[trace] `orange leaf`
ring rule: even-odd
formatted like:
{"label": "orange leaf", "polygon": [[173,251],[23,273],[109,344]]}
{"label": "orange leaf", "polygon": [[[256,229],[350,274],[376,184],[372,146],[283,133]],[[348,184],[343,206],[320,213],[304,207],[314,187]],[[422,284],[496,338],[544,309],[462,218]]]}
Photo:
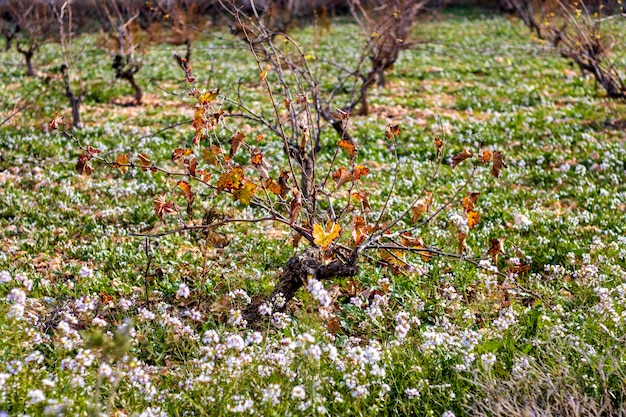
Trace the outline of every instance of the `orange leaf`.
{"label": "orange leaf", "polygon": [[356,147],[353,141],[347,139],[343,139],[339,141],[338,146],[341,148],[345,150],[351,160],[355,158],[356,152]]}
{"label": "orange leaf", "polygon": [[493,155],[493,159],[492,170],[491,172],[494,177],[498,178],[500,174],[501,168],[505,168],[508,166],[504,163],[503,158],[503,156],[500,151],[494,151]]}
{"label": "orange leaf", "polygon": [[244,140],[245,136],[242,132],[236,132],[232,137],[229,142],[231,145],[229,156],[232,159],[235,154]]}
{"label": "orange leaf", "polygon": [[468,192],[468,195],[463,198],[461,202],[461,205],[466,213],[473,211],[476,202],[479,194],[481,194],[478,192]]}
{"label": "orange leaf", "polygon": [[207,183],[210,179],[212,177],[212,173],[207,171],[208,170],[200,169],[202,170],[197,170],[197,173],[200,177],[203,182]]}
{"label": "orange leaf", "polygon": [[258,149],[254,151],[251,157],[251,163],[256,166],[260,166],[262,164],[263,160],[263,153]]}
{"label": "orange leaf", "polygon": [[269,178],[268,178],[264,180],[263,185],[266,189],[273,193],[277,195],[281,195],[281,189],[280,185],[276,183],[273,179]]}
{"label": "orange leaf", "polygon": [[340,225],[329,220],[327,223],[325,230],[320,224],[313,224],[313,231],[314,243],[319,246],[325,251],[339,235],[341,231],[341,227]]}
{"label": "orange leaf", "polygon": [[370,170],[370,169],[362,165],[358,165],[353,168],[352,172],[352,176],[353,182],[361,178],[359,177],[369,174]]}
{"label": "orange leaf", "polygon": [[115,166],[120,169],[121,173],[124,174],[128,171],[129,158],[128,158],[127,154],[123,153],[119,155],[118,156],[115,161]]}
{"label": "orange leaf", "polygon": [[389,140],[390,139],[395,136],[395,137],[399,136],[400,132],[400,130],[399,125],[391,125],[391,124],[387,126],[386,136]]}
{"label": "orange leaf", "polygon": [[443,140],[439,138],[435,138],[434,140],[436,151],[437,156],[438,158],[440,154],[444,144]]}
{"label": "orange leaf", "polygon": [[177,185],[183,192],[188,201],[188,202],[192,202],[193,200],[194,195],[191,189],[191,188],[190,184],[186,181],[181,180],[177,182]]}
{"label": "orange leaf", "polygon": [[467,213],[467,217],[468,227],[471,229],[479,222],[480,218],[479,214],[475,211],[471,211]]}
{"label": "orange leaf", "polygon": [[225,190],[231,191],[240,189],[243,187],[244,173],[242,167],[235,167],[224,173],[219,177],[217,184],[217,188],[218,192]]}
{"label": "orange leaf", "polygon": [[454,156],[452,160],[453,162],[453,168],[454,168],[459,164],[465,160],[472,157],[473,156],[473,152],[472,152],[467,149],[463,149],[463,151]]}
{"label": "orange leaf", "polygon": [[360,245],[366,236],[368,231],[368,229],[365,221],[362,217],[356,216],[353,219],[353,223],[352,238],[356,245]]}
{"label": "orange leaf", "polygon": [[423,214],[429,211],[433,201],[432,193],[427,191],[425,196],[421,198],[411,207],[412,217],[412,223],[415,224]]}
{"label": "orange leaf", "polygon": [[492,157],[492,155],[490,151],[488,150],[483,150],[479,155],[479,160],[482,164],[486,164],[490,162]]}

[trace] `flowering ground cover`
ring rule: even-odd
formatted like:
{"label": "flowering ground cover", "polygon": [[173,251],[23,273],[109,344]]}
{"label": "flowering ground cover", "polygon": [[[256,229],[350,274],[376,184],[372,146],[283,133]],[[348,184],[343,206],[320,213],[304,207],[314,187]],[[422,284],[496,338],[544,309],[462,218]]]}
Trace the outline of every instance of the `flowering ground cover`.
{"label": "flowering ground cover", "polygon": [[[269,293],[294,250],[288,229],[272,223],[229,224],[220,228],[224,241],[208,248],[197,233],[181,233],[147,240],[132,234],[175,228],[175,220],[156,216],[153,199],[177,186],[170,177],[134,169],[123,172],[95,163],[91,177],[74,171],[80,151],[75,141],[47,127],[56,112],[69,114],[59,79],[57,44],[44,45],[38,64],[47,77],[26,78],[18,54],[5,51],[0,97],[2,119],[21,109],[0,128],[0,415],[135,416],[256,414],[287,415],[624,415],[626,397],[626,190],[625,103],[605,100],[592,82],[539,42],[533,42],[524,27],[503,17],[459,12],[417,24],[415,46],[406,52],[388,75],[388,86],[372,91],[369,116],[355,116],[350,120],[362,162],[370,168],[371,206],[381,208],[388,194],[395,165],[384,126],[399,124],[397,190],[389,206],[399,212],[430,179],[435,155],[434,138],[445,136],[447,160],[466,146],[498,148],[508,164],[499,177],[477,176],[479,221],[466,240],[468,256],[481,259],[479,266],[447,257],[416,256],[413,266],[396,273],[380,264],[364,264],[356,278],[309,282],[283,313],[264,303],[265,328],[249,328],[241,313],[252,300]],[[173,149],[191,146],[194,99],[185,94],[186,79],[171,57],[172,46],[150,45],[139,77],[146,92],[141,108],[120,105],[131,89],[114,79],[93,36],[84,36],[77,46],[84,50],[79,66],[89,90],[83,109],[84,127],[71,134],[104,153],[149,154],[152,160],[168,163]],[[259,75],[243,43],[223,34],[207,34],[195,47],[193,67],[198,83],[228,95],[244,84],[243,95],[261,107],[268,105],[258,84]],[[307,27],[293,32],[311,60],[354,56],[353,25],[336,20],[328,33]],[[428,226],[427,243],[455,252],[458,244],[454,232],[463,210],[454,205]],[[468,170],[444,165],[433,186],[435,199],[445,200],[467,180]],[[252,209],[209,197],[210,191],[195,197],[232,214]],[[491,239],[503,239],[503,255],[486,256]],[[282,151],[268,143],[264,150],[269,159]],[[333,85],[331,67],[324,82]],[[617,63],[626,64],[619,50]]]}

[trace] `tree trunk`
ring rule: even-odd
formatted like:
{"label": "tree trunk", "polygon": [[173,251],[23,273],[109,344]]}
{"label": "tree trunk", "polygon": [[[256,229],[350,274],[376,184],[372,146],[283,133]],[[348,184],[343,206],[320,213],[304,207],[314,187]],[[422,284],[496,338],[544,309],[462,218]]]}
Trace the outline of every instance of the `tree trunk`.
{"label": "tree trunk", "polygon": [[135,93],[134,92],[135,104],[137,105],[141,105],[143,94],[141,87],[139,85],[134,78],[134,75],[131,73],[130,75],[125,77],[126,79],[131,85]]}
{"label": "tree trunk", "polygon": [[18,42],[17,48],[18,52],[19,52],[24,56],[25,62],[27,68],[27,72],[26,75],[29,76],[35,77],[37,75],[35,70],[34,67],[32,58],[33,58],[35,50],[31,45],[28,49],[22,49],[22,48]]}
{"label": "tree trunk", "polygon": [[[305,250],[302,254],[295,256],[289,259],[286,269],[282,274],[274,289],[268,298],[264,300],[272,305],[279,294],[284,298],[285,302],[282,306],[274,306],[273,311],[278,312],[284,311],[287,303],[294,297],[298,290],[306,284],[309,278],[314,278],[318,280],[322,280],[329,279],[333,277],[353,277],[358,273],[359,269],[356,263],[347,263],[337,260],[333,261],[328,264],[324,264],[322,253],[319,249],[310,247]],[[251,328],[259,328],[263,318],[259,311],[259,307],[263,301],[257,301],[250,304],[243,313],[243,317]]]}
{"label": "tree trunk", "polygon": [[79,96],[77,96],[72,93],[72,96],[69,98],[72,109],[73,126],[77,128],[82,128],[82,122],[80,112],[80,108],[82,101],[82,94]]}

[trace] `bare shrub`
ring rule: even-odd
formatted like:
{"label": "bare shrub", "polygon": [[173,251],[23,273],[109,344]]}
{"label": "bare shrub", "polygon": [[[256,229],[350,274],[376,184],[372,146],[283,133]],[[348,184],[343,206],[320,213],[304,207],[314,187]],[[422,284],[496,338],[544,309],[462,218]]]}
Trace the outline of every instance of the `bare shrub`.
{"label": "bare shrub", "polygon": [[[354,277],[364,263],[378,264],[398,274],[410,274],[414,265],[438,256],[464,261],[481,268],[494,268],[468,254],[467,237],[480,218],[477,209],[478,192],[468,192],[478,174],[491,164],[490,174],[497,177],[505,165],[500,151],[462,149],[451,156],[453,169],[467,169],[464,183],[449,193],[436,197],[430,189],[446,158],[445,137],[436,138],[431,149],[432,172],[420,176],[421,188],[409,201],[396,197],[402,173],[396,144],[403,131],[399,126],[389,125],[381,136],[388,144],[391,155],[388,176],[390,183],[380,203],[370,205],[368,194],[375,192],[376,185],[368,181],[374,167],[359,163],[359,143],[349,133],[351,113],[331,106],[339,91],[345,87],[359,93],[353,86],[362,80],[355,71],[348,71],[330,91],[324,91],[319,75],[325,72],[313,69],[315,63],[290,36],[284,35],[277,41],[261,21],[248,18],[237,9],[230,10],[244,32],[264,99],[251,104],[241,92],[247,85],[240,85],[232,95],[221,93],[219,88],[201,90],[191,70],[187,69],[188,94],[196,99],[193,121],[194,137],[189,146],[172,150],[172,167],[161,167],[144,152],[134,158],[122,152],[113,160],[82,143],[77,169],[82,175],[92,173],[91,160],[98,160],[124,173],[129,169],[140,169],[176,178],[176,188],[154,199],[155,214],[164,222],[164,231],[138,235],[148,240],[171,234],[186,232],[195,233],[204,246],[223,247],[227,238],[221,232],[222,228],[235,223],[266,223],[289,230],[295,255],[290,258],[270,295],[258,298],[240,314],[253,327],[266,320],[267,309],[281,313],[300,288],[306,287],[320,303],[320,314],[327,320],[333,320],[333,299],[321,282],[338,277]],[[456,216],[452,248],[443,249],[428,244],[430,224],[453,208],[461,213]],[[340,134],[337,140],[322,140],[331,126]],[[487,254],[497,259],[502,245],[492,245]],[[218,210],[216,201],[233,207],[228,212]],[[347,97],[349,110],[355,98]],[[368,59],[360,56],[359,65]],[[176,204],[177,195],[183,206]]]}
{"label": "bare shrub", "polygon": [[60,4],[53,4],[53,10],[58,23],[59,32],[60,50],[62,62],[61,68],[62,78],[65,94],[70,103],[72,114],[72,123],[74,127],[78,128],[82,127],[82,123],[80,110],[86,91],[86,86],[81,74],[78,58],[80,51],[75,50],[75,45],[73,44],[74,36],[72,0],[68,0]]}
{"label": "bare shrub", "polygon": [[140,15],[140,5],[134,2],[119,2],[115,0],[97,1],[97,8],[102,26],[112,45],[111,49],[113,53],[111,66],[115,73],[116,79],[122,79],[127,81],[134,91],[135,104],[140,105],[143,97],[143,91],[135,77],[142,65],[142,51],[138,40],[140,28],[137,20]]}
{"label": "bare shrub", "polygon": [[50,2],[43,0],[34,0],[30,1],[16,0],[9,0],[4,4],[6,23],[3,33],[7,41],[7,49],[14,39],[19,53],[23,55],[26,67],[26,76],[33,76],[37,75],[33,61],[34,55],[41,46],[48,39],[55,27],[55,17]]}
{"label": "bare shrub", "polygon": [[574,62],[584,74],[591,74],[610,98],[626,98],[626,87],[623,76],[617,68],[613,60],[611,52],[616,43],[616,39],[603,28],[603,23],[612,18],[600,17],[597,11],[613,13],[615,9],[605,5],[582,1],[578,2],[573,2],[562,0],[539,1],[533,0],[505,0],[504,5],[516,12],[528,27],[532,29],[538,38],[544,40],[554,47],[560,55]]}

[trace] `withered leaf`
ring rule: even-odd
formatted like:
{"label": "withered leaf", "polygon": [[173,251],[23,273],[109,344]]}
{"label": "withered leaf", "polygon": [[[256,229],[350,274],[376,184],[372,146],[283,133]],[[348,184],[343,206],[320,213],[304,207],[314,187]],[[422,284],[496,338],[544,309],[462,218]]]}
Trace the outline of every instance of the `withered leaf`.
{"label": "withered leaf", "polygon": [[128,171],[129,159],[127,155],[128,154],[123,153],[119,155],[118,155],[115,161],[115,166],[119,169],[122,174],[124,174]]}
{"label": "withered leaf", "polygon": [[84,150],[83,154],[79,158],[76,165],[76,169],[79,174],[84,175],[89,175],[93,172],[93,168],[87,163],[97,154],[101,151],[88,145],[87,145]]}
{"label": "withered leaf", "polygon": [[356,146],[353,141],[347,139],[343,139],[339,141],[338,146],[344,150],[348,155],[351,160],[355,158],[356,152]]}
{"label": "withered leaf", "polygon": [[211,145],[211,146],[204,149],[203,151],[202,158],[203,156],[203,161],[211,165],[215,165],[216,167],[219,163],[218,162],[217,155],[220,155],[222,152],[220,148],[216,145]]}
{"label": "withered leaf", "polygon": [[76,170],[79,174],[88,176],[92,174],[93,170],[93,169],[88,163],[91,158],[84,154],[79,157],[79,158],[76,165]]}
{"label": "withered leaf", "polygon": [[250,181],[246,180],[242,188],[238,190],[233,191],[233,197],[235,201],[239,201],[245,205],[249,205],[253,196],[256,194],[257,186]]}
{"label": "withered leaf", "polygon": [[302,199],[300,191],[294,189],[293,193],[293,197],[290,203],[290,217],[289,219],[290,225],[294,225],[295,222],[302,207]]}
{"label": "withered leaf", "polygon": [[273,193],[277,195],[281,195],[281,189],[280,185],[275,182],[272,178],[268,178],[263,181],[263,186],[268,190]]}
{"label": "withered leaf", "polygon": [[181,180],[177,182],[177,186],[182,190],[188,202],[192,202],[194,197],[194,195],[192,191],[191,186],[187,181],[186,181]]}
{"label": "withered leaf", "polygon": [[189,175],[196,178],[197,160],[195,157],[189,160],[184,160],[183,163],[184,166],[187,170]]}
{"label": "withered leaf", "polygon": [[286,196],[289,189],[288,181],[290,175],[288,171],[282,171],[279,176],[278,183],[281,189],[280,194],[283,198]]}
{"label": "withered leaf", "polygon": [[420,218],[423,214],[429,211],[433,201],[432,194],[431,192],[427,191],[424,197],[420,198],[411,208],[412,218],[412,223],[415,224]]}
{"label": "withered leaf", "polygon": [[341,187],[344,184],[352,179],[352,175],[350,171],[343,167],[341,167],[336,171],[332,174],[333,181],[334,180],[335,180],[337,188]]}
{"label": "withered leaf", "polygon": [[463,151],[454,156],[452,160],[453,162],[453,168],[454,168],[459,164],[465,160],[472,157],[474,153],[465,148]]}
{"label": "withered leaf", "polygon": [[231,138],[229,142],[231,145],[229,156],[232,159],[235,154],[243,142],[245,137],[246,136],[242,133],[238,131]]}
{"label": "withered leaf", "polygon": [[368,195],[366,192],[362,191],[356,192],[358,191],[354,191],[353,193],[352,191],[352,198],[356,200],[360,203],[362,211],[367,211],[371,208],[369,204]]}
{"label": "withered leaf", "polygon": [[328,320],[327,325],[327,329],[329,333],[334,335],[340,331],[341,331],[341,323],[339,319],[335,315]]}
{"label": "withered leaf", "polygon": [[468,194],[462,199],[461,204],[461,205],[466,213],[468,213],[474,210],[475,204],[480,193],[478,192],[468,192]]}
{"label": "withered leaf", "polygon": [[426,248],[422,239],[418,237],[413,236],[407,232],[401,234],[401,241],[402,245],[410,248],[417,249],[415,252],[419,254],[424,262],[428,262],[433,255],[431,251]]}
{"label": "withered leaf", "polygon": [[174,201],[166,201],[165,195],[158,195],[154,200],[154,207],[156,215],[162,220],[164,214],[173,213],[177,211],[173,202]]}
{"label": "withered leaf", "polygon": [[504,254],[504,239],[505,238],[502,237],[495,239],[490,239],[490,248],[487,250],[486,255],[491,256],[493,259],[494,263],[497,263],[498,256],[501,254]]}
{"label": "withered leaf", "polygon": [[358,180],[363,176],[369,174],[370,170],[370,169],[362,165],[358,165],[353,168],[352,173],[352,180],[354,181]]}
{"label": "withered leaf", "polygon": [[191,155],[193,152],[193,150],[188,148],[182,149],[184,148],[176,148],[172,153],[172,154],[171,158],[173,162],[176,162],[183,157]]}
{"label": "withered leaf", "polygon": [[500,174],[500,172],[503,167],[506,168],[507,166],[504,162],[502,153],[499,151],[494,151],[493,154],[493,159],[492,170],[491,172],[494,177],[498,178]]}
{"label": "withered leaf", "polygon": [[151,166],[151,162],[149,158],[145,153],[142,153],[137,155],[138,160],[139,159],[142,171],[147,171],[149,170]]}
{"label": "withered leaf", "polygon": [[458,248],[459,254],[464,254],[468,249],[467,243],[466,242],[467,234],[457,230],[456,235],[458,243]]}
{"label": "withered leaf", "polygon": [[55,112],[55,116],[48,124],[50,129],[55,130],[59,128],[59,126],[63,126],[63,116],[58,113],[59,112]]}
{"label": "withered leaf", "polygon": [[391,138],[395,137],[399,136],[400,132],[400,128],[399,125],[391,125],[391,124],[387,126],[386,135],[386,137],[389,139],[393,139]]}
{"label": "withered leaf", "polygon": [[488,150],[483,150],[479,155],[479,159],[480,163],[484,164],[488,164],[491,160],[492,156],[491,152]]}
{"label": "withered leaf", "polygon": [[359,216],[355,216],[353,219],[352,238],[357,246],[361,244],[367,235],[368,229],[365,220]]}

